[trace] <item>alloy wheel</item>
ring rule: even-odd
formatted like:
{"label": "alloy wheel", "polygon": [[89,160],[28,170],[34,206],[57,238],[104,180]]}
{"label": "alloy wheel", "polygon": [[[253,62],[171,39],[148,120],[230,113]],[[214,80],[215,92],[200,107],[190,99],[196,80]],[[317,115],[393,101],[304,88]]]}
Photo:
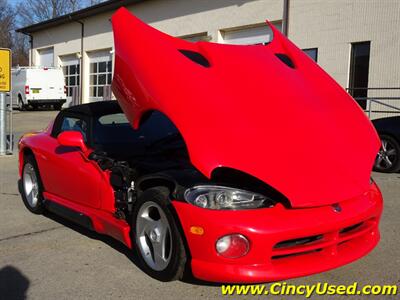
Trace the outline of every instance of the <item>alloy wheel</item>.
{"label": "alloy wheel", "polygon": [[39,196],[39,184],[34,167],[29,163],[26,163],[23,170],[23,185],[24,191],[28,204],[33,208],[37,207]]}
{"label": "alloy wheel", "polygon": [[24,105],[21,99],[19,99],[18,103],[18,107],[19,111],[23,111],[24,109]]}
{"label": "alloy wheel", "polygon": [[139,249],[142,256],[148,266],[156,271],[162,271],[167,267],[171,259],[172,249],[171,229],[167,218],[164,212],[160,206],[154,202],[148,201],[143,204],[139,210],[136,221],[136,231]]}
{"label": "alloy wheel", "polygon": [[378,153],[375,164],[375,168],[379,170],[385,170],[391,168],[398,158],[398,154],[395,147],[389,140],[383,139],[382,140],[382,145],[380,150]]}

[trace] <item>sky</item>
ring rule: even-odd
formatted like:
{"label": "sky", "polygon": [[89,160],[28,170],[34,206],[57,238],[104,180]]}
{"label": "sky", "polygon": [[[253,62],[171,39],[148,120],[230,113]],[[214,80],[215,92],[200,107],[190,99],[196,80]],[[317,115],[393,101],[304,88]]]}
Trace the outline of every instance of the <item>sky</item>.
{"label": "sky", "polygon": [[21,0],[8,0],[8,4],[9,2],[10,4],[15,5],[23,1]]}

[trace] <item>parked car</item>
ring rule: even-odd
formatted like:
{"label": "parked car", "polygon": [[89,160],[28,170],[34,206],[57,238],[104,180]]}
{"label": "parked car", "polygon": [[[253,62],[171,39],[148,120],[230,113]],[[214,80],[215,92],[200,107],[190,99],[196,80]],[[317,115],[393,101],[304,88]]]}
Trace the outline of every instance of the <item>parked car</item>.
{"label": "parked car", "polygon": [[166,281],[182,278],[188,269],[198,279],[219,282],[263,282],[307,275],[339,267],[364,256],[377,245],[380,235],[378,227],[382,210],[382,196],[376,184],[370,177],[374,160],[380,145],[375,129],[351,97],[308,57],[271,25],[275,39],[268,45],[241,46],[221,45],[205,42],[191,43],[168,36],[144,24],[125,9],[119,9],[112,18],[115,43],[115,71],[113,81],[113,91],[118,101],[107,101],[80,105],[62,110],[45,131],[24,135],[19,143],[20,191],[26,207],[35,214],[47,209],[62,215],[98,232],[114,237],[136,252],[142,269],[155,278]]}
{"label": "parked car", "polygon": [[396,172],[400,171],[400,119],[399,115],[394,117],[391,117],[376,119],[372,121],[380,137],[381,141],[381,147],[376,158],[374,166],[374,170],[380,172]]}
{"label": "parked car", "polygon": [[37,67],[19,67],[12,70],[12,92],[13,106],[17,107],[21,110],[25,110],[27,108],[36,109],[45,105],[47,106],[52,105],[56,110],[60,110],[62,106],[66,101],[66,93],[65,89],[64,76],[61,68]]}

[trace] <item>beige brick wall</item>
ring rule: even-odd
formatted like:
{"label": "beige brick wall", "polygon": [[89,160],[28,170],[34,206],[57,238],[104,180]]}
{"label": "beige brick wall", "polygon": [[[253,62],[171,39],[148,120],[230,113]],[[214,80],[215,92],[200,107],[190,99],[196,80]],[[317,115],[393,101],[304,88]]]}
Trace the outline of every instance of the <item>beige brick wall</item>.
{"label": "beige brick wall", "polygon": [[[369,80],[370,86],[379,87],[400,86],[400,1],[396,0],[290,0],[289,37],[301,48],[309,48],[318,47],[318,63],[345,88],[348,83],[350,47],[352,42],[371,41],[370,75]],[[149,24],[171,35],[178,36],[207,32],[214,42],[221,39],[219,34],[220,30],[263,23],[266,19],[273,21],[282,19],[283,0],[150,0],[127,7],[135,14]],[[37,62],[37,49],[54,46],[55,64],[59,64],[58,56],[81,52],[80,23],[73,23],[51,28],[34,34],[33,63]],[[85,24],[83,79],[84,85],[84,101],[88,101],[88,59],[87,52],[103,49],[113,49],[113,39],[109,19],[113,13],[109,12],[82,20]]]}
{"label": "beige brick wall", "polygon": [[292,0],[290,8],[289,36],[299,47],[304,48],[318,47],[318,63],[343,86],[347,88],[350,56],[350,46],[351,42],[371,41],[369,87],[385,87],[400,86],[400,1],[394,0]]}

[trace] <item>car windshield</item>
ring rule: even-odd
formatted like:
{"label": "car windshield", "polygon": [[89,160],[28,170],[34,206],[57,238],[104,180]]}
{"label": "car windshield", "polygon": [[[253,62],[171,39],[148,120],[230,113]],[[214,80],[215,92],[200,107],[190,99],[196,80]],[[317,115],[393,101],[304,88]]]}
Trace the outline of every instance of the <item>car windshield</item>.
{"label": "car windshield", "polygon": [[118,113],[103,115],[97,118],[94,123],[93,138],[95,145],[106,147],[119,146],[136,146],[138,151],[139,148],[150,148],[167,144],[178,139],[182,140],[181,136],[176,128],[170,120],[166,116],[159,112],[152,112],[150,116],[145,119],[138,130],[133,129],[126,117],[123,113]]}

